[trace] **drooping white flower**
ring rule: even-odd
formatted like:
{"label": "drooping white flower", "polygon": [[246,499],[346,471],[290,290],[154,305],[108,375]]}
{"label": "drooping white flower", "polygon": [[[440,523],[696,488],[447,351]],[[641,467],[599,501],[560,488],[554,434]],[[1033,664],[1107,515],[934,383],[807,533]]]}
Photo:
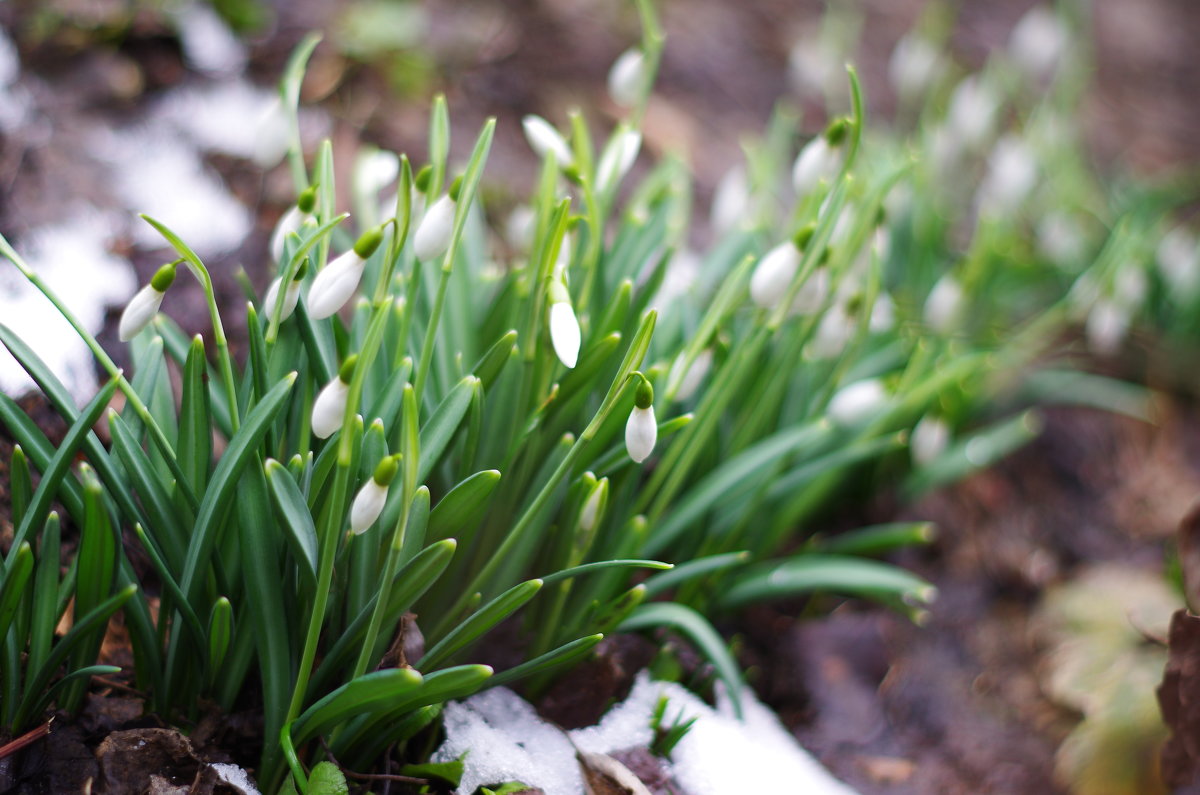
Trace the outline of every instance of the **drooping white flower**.
{"label": "drooping white flower", "polygon": [[359,152],[354,164],[353,183],[358,191],[372,197],[397,178],[400,171],[400,160],[396,153],[386,150],[370,147]]}
{"label": "drooping white flower", "polygon": [[1195,295],[1200,285],[1200,247],[1195,236],[1183,227],[1176,227],[1165,234],[1156,250],[1156,262],[1159,271],[1171,289],[1184,299],[1189,299]]}
{"label": "drooping white flower", "polygon": [[1019,21],[1012,31],[1009,41],[1009,52],[1015,64],[1033,78],[1042,80],[1047,79],[1053,74],[1069,43],[1069,34],[1065,25],[1053,11],[1043,6],[1034,6]]}
{"label": "drooping white flower", "polygon": [[888,397],[885,387],[880,380],[872,378],[858,381],[843,387],[831,398],[827,408],[827,415],[836,423],[843,426],[853,426],[864,422],[886,405]]}
{"label": "drooping white flower", "polygon": [[558,165],[562,167],[570,166],[573,162],[573,156],[565,139],[550,123],[540,116],[531,114],[524,117],[522,124],[526,138],[531,147],[538,156],[544,158],[548,152],[552,152]]}
{"label": "drooping white flower", "polygon": [[633,107],[640,97],[645,79],[645,58],[641,48],[632,48],[621,54],[614,62],[608,74],[607,85],[610,96],[616,104],[625,107]]}
{"label": "drooping white flower", "polygon": [[917,424],[914,428],[910,438],[909,448],[913,461],[919,465],[927,465],[947,449],[950,439],[950,429],[943,419],[931,414],[926,414]]}
{"label": "drooping white flower", "polygon": [[1074,265],[1080,261],[1084,255],[1086,244],[1086,239],[1078,221],[1066,213],[1051,211],[1042,217],[1036,227],[1036,239],[1039,251],[1046,257],[1057,265],[1062,266]]}
{"label": "drooping white flower", "polygon": [[532,244],[533,236],[536,226],[536,214],[533,208],[527,205],[517,205],[509,214],[505,222],[505,236],[509,245],[515,249],[522,251],[528,251]]}
{"label": "drooping white flower", "polygon": [[887,293],[880,293],[873,304],[870,318],[868,324],[869,331],[876,333],[886,332],[895,326],[895,304]]}
{"label": "drooping white flower", "polygon": [[750,296],[757,305],[764,308],[772,308],[780,301],[795,275],[801,261],[801,252],[791,239],[778,245],[763,256],[752,274],[749,286]]}
{"label": "drooping white flower", "polygon": [[830,359],[840,356],[854,336],[856,329],[856,321],[839,301],[833,305],[821,318],[809,347],[810,353],[817,358]]}
{"label": "drooping white flower", "polygon": [[789,81],[797,92],[806,97],[820,97],[829,89],[841,69],[845,59],[819,32],[813,31],[799,38],[789,51],[788,64],[788,73]]}
{"label": "drooping white flower", "polygon": [[649,382],[642,376],[635,398],[635,404],[626,423],[625,440],[628,454],[635,463],[642,463],[653,451],[657,438],[657,423],[653,407],[653,389]]}
{"label": "drooping white flower", "polygon": [[685,352],[681,352],[674,361],[668,375],[668,384],[674,385],[674,396],[676,401],[685,402],[693,396],[703,382],[711,368],[713,361],[713,353],[711,348],[705,348],[698,353],[690,366],[683,370],[686,360]]}
{"label": "drooping white flower", "polygon": [[987,210],[1000,214],[1010,214],[1018,210],[1020,206],[1031,194],[1037,183],[1039,167],[1036,159],[1026,144],[1016,135],[1004,135],[996,144],[989,158],[989,170],[980,189],[980,205]]}
{"label": "drooping white flower", "polygon": [[977,75],[970,75],[962,80],[952,94],[947,115],[947,127],[950,134],[958,145],[968,148],[978,147],[990,133],[999,107],[999,99],[994,90]]}
{"label": "drooping white flower", "polygon": [[717,185],[712,201],[710,215],[713,228],[719,234],[729,231],[746,215],[750,204],[750,193],[749,184],[744,167],[739,165],[726,172]]}
{"label": "drooping white flower", "polygon": [[174,281],[176,264],[167,264],[159,268],[149,283],[140,289],[131,299],[123,312],[118,325],[118,336],[121,341],[130,341],[151,322],[159,310],[166,291]]}
{"label": "drooping white flower", "polygon": [[[278,322],[282,323],[289,318],[297,306],[300,295],[301,279],[291,281],[285,292]],[[274,312],[280,289],[281,277],[276,277],[269,286],[263,301],[263,308],[267,314]]]}
{"label": "drooping white flower", "polygon": [[801,150],[794,163],[792,173],[792,183],[797,197],[805,197],[817,187],[820,180],[830,178],[837,169],[837,153],[823,134],[813,139]]}
{"label": "drooping white flower", "polygon": [[308,312],[311,317],[318,320],[332,316],[341,309],[356,291],[364,270],[366,260],[360,256],[353,249],[341,255],[331,262],[316,275],[309,293],[307,303]]}
{"label": "drooping white flower", "polygon": [[790,308],[790,313],[794,315],[810,315],[820,311],[829,296],[831,288],[831,277],[828,267],[821,265],[811,272],[800,286]]}
{"label": "drooping white flower", "polygon": [[602,514],[607,502],[608,490],[608,478],[602,478],[592,488],[585,500],[581,510],[578,522],[580,530],[589,534],[596,526]]}
{"label": "drooping white flower", "polygon": [[602,194],[615,187],[628,172],[636,159],[640,149],[642,138],[637,130],[625,129],[615,134],[606,146],[598,163],[596,175],[596,183],[597,191]]}
{"label": "drooping white flower", "polygon": [[327,383],[318,394],[313,405],[311,420],[312,432],[319,438],[326,439],[341,427],[349,393],[349,384],[357,359],[356,355],[350,355],[343,364],[337,375]]}
{"label": "drooping white flower", "polygon": [[940,333],[950,332],[960,319],[964,301],[963,291],[958,281],[950,274],[946,274],[935,284],[926,300],[924,307],[924,318],[927,325],[932,329]]}
{"label": "drooping white flower", "polygon": [[306,215],[296,206],[294,205],[282,215],[274,229],[270,241],[270,252],[273,260],[279,262],[283,256],[285,240],[288,234],[298,231]]}
{"label": "drooping white flower", "polygon": [[376,468],[372,477],[359,491],[352,505],[350,516],[350,531],[357,535],[362,534],[374,524],[385,506],[390,484],[398,469],[398,456],[394,455],[383,459]]}
{"label": "drooping white flower", "polygon": [[1085,332],[1089,346],[1094,352],[1104,355],[1111,355],[1117,352],[1128,331],[1130,320],[1129,312],[1127,308],[1108,298],[1103,298],[1095,302],[1087,317]]}
{"label": "drooping white flower", "polygon": [[566,290],[559,281],[554,281],[550,290],[549,323],[549,331],[553,348],[560,361],[568,368],[574,368],[577,363],[581,342],[580,328]]}
{"label": "drooping white flower", "polygon": [[556,257],[552,272],[552,278],[556,281],[562,281],[564,285],[569,284],[569,267],[573,251],[573,242],[571,238],[570,232],[564,232]]}
{"label": "drooping white flower", "polygon": [[941,54],[927,38],[914,31],[910,31],[897,44],[889,62],[889,78],[898,95],[904,98],[916,98],[922,95],[929,89],[940,70]]}
{"label": "drooping white flower", "polygon": [[413,240],[413,251],[418,260],[423,262],[430,261],[442,256],[448,249],[451,241],[456,210],[455,201],[448,195],[444,195],[428,208],[416,230]]}

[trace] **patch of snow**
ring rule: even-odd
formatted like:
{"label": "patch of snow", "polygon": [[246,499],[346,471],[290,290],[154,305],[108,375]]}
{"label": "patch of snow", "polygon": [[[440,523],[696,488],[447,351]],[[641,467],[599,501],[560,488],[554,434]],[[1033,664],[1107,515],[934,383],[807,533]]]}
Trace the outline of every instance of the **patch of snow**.
{"label": "patch of snow", "polygon": [[0,28],[0,86],[7,86],[15,82],[20,72],[20,64],[18,52],[11,38]]}
{"label": "patch of snow", "polygon": [[174,16],[176,26],[178,30],[184,55],[188,63],[199,71],[215,76],[230,76],[242,73],[246,67],[247,56],[245,48],[209,4],[189,3],[178,10]]}
{"label": "patch of snow", "polygon": [[541,721],[529,704],[505,688],[492,689],[461,703],[450,703],[446,710],[447,741],[434,756],[437,761],[449,761],[469,749],[459,793],[470,793],[480,785],[516,780],[542,788],[549,795],[575,795],[583,791],[574,751],[607,754],[633,747],[647,747],[652,740],[651,717],[661,696],[668,697],[667,720],[697,720],[672,752],[668,769],[687,795],[727,795],[738,792],[820,795],[854,795],[854,790],[834,778],[799,745],[775,715],[747,690],[741,696],[742,720],[736,718],[733,699],[718,690],[716,710],[677,683],[653,681],[646,672],[640,673],[628,698],[608,711],[598,725],[564,733]]}
{"label": "patch of snow", "polygon": [[279,161],[286,152],[288,132],[277,93],[242,80],[233,80],[215,83],[201,84],[173,92],[155,109],[153,120],[170,125],[173,131],[188,137],[202,150],[217,152],[253,161],[268,167]]}
{"label": "patch of snow", "polygon": [[261,795],[246,771],[237,765],[222,763],[213,763],[209,766],[216,772],[221,781],[230,786],[241,791],[245,795]]}
{"label": "patch of snow", "polygon": [[[78,207],[67,214],[68,221],[35,230],[28,235],[22,248],[25,259],[91,333],[98,333],[102,327],[107,307],[124,303],[136,290],[136,279],[127,261],[109,252],[110,235],[115,226],[111,217],[88,207]],[[40,356],[70,391],[77,404],[82,405],[96,392],[97,382],[91,353],[75,331],[48,300],[13,267],[0,267],[0,318]],[[5,350],[0,350],[0,389],[13,397],[34,390],[34,384],[17,362]]]}

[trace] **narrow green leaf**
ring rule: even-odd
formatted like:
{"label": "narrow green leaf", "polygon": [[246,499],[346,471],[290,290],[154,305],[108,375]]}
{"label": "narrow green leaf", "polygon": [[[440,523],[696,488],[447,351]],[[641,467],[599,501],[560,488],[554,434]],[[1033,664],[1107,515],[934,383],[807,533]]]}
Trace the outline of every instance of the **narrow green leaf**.
{"label": "narrow green leaf", "polygon": [[[28,668],[36,669],[41,667],[49,653],[55,630],[60,618],[58,611],[60,574],[60,524],[57,512],[50,512],[42,532],[39,544],[39,555],[34,587],[32,615],[30,625]],[[0,627],[0,637],[4,636]]]}
{"label": "narrow green leaf", "polygon": [[478,378],[485,392],[490,389],[508,362],[516,354],[518,333],[516,330],[509,330],[499,338],[475,364],[470,372]]}
{"label": "narrow green leaf", "polygon": [[814,540],[813,548],[824,554],[851,555],[879,555],[902,547],[926,545],[932,543],[936,538],[936,526],[930,522],[896,522],[869,526]]}
{"label": "narrow green leaf", "polygon": [[765,566],[738,579],[720,598],[721,605],[730,607],[818,591],[826,591],[888,601],[898,599],[909,604],[929,603],[936,595],[936,589],[926,581],[900,568],[873,560],[838,555],[802,554],[782,562]]}
{"label": "narrow green leaf", "polygon": [[208,630],[208,667],[211,676],[215,676],[222,666],[231,641],[233,630],[233,614],[231,604],[227,598],[222,596],[215,601],[209,617]]}
{"label": "narrow green leaf", "polygon": [[439,461],[462,422],[470,405],[474,392],[480,388],[480,380],[473,376],[467,376],[460,381],[443,400],[420,430],[420,463],[417,475],[417,483],[424,482],[435,464]]}
{"label": "narrow green leaf", "polygon": [[536,595],[543,585],[541,580],[536,579],[523,582],[511,588],[483,606],[452,630],[426,653],[417,664],[418,668],[428,669],[434,667],[485,633],[525,604]]}
{"label": "narrow green leaf", "polygon": [[351,717],[388,708],[391,704],[411,694],[421,685],[423,678],[419,672],[410,668],[392,668],[366,674],[341,686],[315,703],[302,713],[292,725],[292,737],[298,746],[313,737],[326,732]]}
{"label": "narrow green leaf", "polygon": [[453,537],[468,544],[468,537],[464,534],[473,534],[487,509],[490,497],[501,479],[501,473],[497,470],[486,470],[476,473],[459,483],[434,506],[429,522],[428,537],[437,540]]}
{"label": "narrow green leaf", "polygon": [[588,563],[557,571],[542,578],[543,584],[549,584],[593,572],[619,568],[645,568],[659,570],[669,570],[673,568],[672,564],[652,560],[632,559],[624,559],[620,560],[608,560]]}
{"label": "narrow green leaf", "polygon": [[649,577],[644,581],[647,596],[651,597],[673,589],[686,582],[717,572],[743,565],[750,560],[749,552],[741,551],[698,558],[676,565],[673,570]]}
{"label": "narrow green leaf", "polygon": [[10,554],[3,580],[0,584],[0,639],[7,637],[9,628],[25,593],[25,588],[34,569],[34,560],[30,544],[26,541],[17,546]]}
{"label": "narrow green leaf", "polygon": [[264,466],[267,482],[283,522],[284,536],[298,565],[299,572],[309,588],[315,588],[318,560],[318,545],[315,523],[307,503],[294,480],[281,464],[273,459],[268,459]]}
{"label": "narrow green leaf", "polygon": [[573,641],[495,675],[488,682],[489,686],[502,686],[529,676],[543,672],[559,666],[567,665],[585,657],[604,638],[604,634],[594,634]]}
{"label": "narrow green leaf", "polygon": [[10,520],[14,527],[20,525],[31,502],[33,493],[32,478],[28,460],[19,442],[13,448],[10,460],[9,474]]}

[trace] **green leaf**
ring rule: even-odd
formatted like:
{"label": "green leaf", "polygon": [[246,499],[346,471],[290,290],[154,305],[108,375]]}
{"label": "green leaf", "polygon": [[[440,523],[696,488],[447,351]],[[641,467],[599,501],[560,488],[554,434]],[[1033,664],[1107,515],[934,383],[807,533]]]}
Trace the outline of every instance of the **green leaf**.
{"label": "green leaf", "polygon": [[345,776],[337,766],[328,761],[322,761],[315,765],[309,777],[307,795],[348,795],[349,787]]}
{"label": "green leaf", "polygon": [[547,584],[602,570],[619,568],[645,568],[661,570],[669,570],[673,568],[672,564],[652,560],[632,559],[621,559],[594,562],[580,565],[560,570],[545,576],[541,580],[543,584]]}
{"label": "green leaf", "polygon": [[329,730],[351,717],[379,711],[413,693],[423,682],[422,675],[412,668],[392,668],[366,674],[341,686],[315,703],[302,713],[292,726],[292,735],[297,746]]}
{"label": "green leaf", "polygon": [[450,762],[432,762],[421,764],[405,764],[400,769],[400,775],[422,778],[437,781],[451,787],[458,787],[464,772],[464,756]]}
{"label": "green leaf", "polygon": [[227,598],[222,596],[215,601],[209,617],[208,630],[208,669],[213,677],[220,670],[230,645],[233,632],[233,616],[231,604]]}
{"label": "green leaf", "polygon": [[637,631],[659,627],[669,627],[679,631],[695,643],[699,651],[712,662],[718,675],[725,684],[737,714],[741,716],[740,695],[742,684],[739,667],[728,650],[724,641],[707,619],[693,609],[680,604],[657,602],[640,606],[619,626],[618,631]]}
{"label": "green leaf", "polygon": [[973,472],[987,467],[1036,438],[1042,427],[1041,419],[1035,411],[1027,411],[1013,418],[1000,422],[959,441],[927,465],[913,472],[904,483],[903,494],[910,499],[942,484],[958,481]]}
{"label": "green leaf", "polygon": [[925,545],[933,542],[936,537],[936,526],[930,522],[895,522],[864,527],[825,538],[816,539],[813,543],[813,548],[824,554],[853,555],[879,555],[901,547]]}
{"label": "green leaf", "polygon": [[698,558],[676,565],[673,570],[652,576],[645,580],[646,595],[650,597],[666,592],[684,583],[716,572],[743,565],[751,558],[749,552],[741,551]]}
{"label": "green leaf", "polygon": [[535,579],[520,583],[501,594],[478,610],[452,630],[426,653],[417,664],[418,668],[426,669],[434,667],[491,629],[534,597],[544,584],[541,580]]}
{"label": "green leaf", "polygon": [[[14,527],[20,525],[31,502],[33,493],[32,478],[28,460],[21,445],[17,444],[13,448],[10,460],[9,474],[10,520]],[[14,430],[13,435],[17,435]]]}
{"label": "green leaf", "polygon": [[[59,518],[57,512],[50,512],[41,535],[33,596],[33,604],[30,628],[28,668],[39,669],[48,655],[59,618],[60,546],[61,535]],[[0,622],[0,637],[4,637],[4,627]]]}
{"label": "green leaf", "polygon": [[508,362],[516,353],[518,332],[514,330],[509,330],[498,339],[480,359],[476,362],[471,371],[480,381],[484,391],[489,390]]}
{"label": "green leaf", "polygon": [[298,571],[310,589],[316,586],[318,546],[315,524],[307,503],[296,482],[282,465],[273,459],[268,459],[264,466],[266,476],[274,502],[283,521],[284,536],[298,565]]}
{"label": "green leaf", "polygon": [[7,638],[9,627],[25,593],[25,587],[34,569],[34,559],[30,545],[27,541],[22,543],[11,552],[4,573],[3,582],[0,582],[0,638]]}
{"label": "green leaf", "polygon": [[465,376],[447,395],[435,410],[433,414],[420,430],[420,463],[417,475],[417,483],[423,483],[435,465],[440,459],[463,420],[471,403],[474,392],[480,388],[480,380],[473,376]]}
{"label": "green leaf", "polygon": [[559,666],[567,665],[585,657],[604,638],[604,634],[593,634],[573,641],[493,676],[489,681],[489,686],[501,686],[550,669]]}
{"label": "green leaf", "polygon": [[730,607],[817,591],[827,591],[889,601],[898,600],[907,604],[922,604],[930,601],[936,596],[936,589],[926,581],[900,568],[873,560],[836,555],[802,554],[785,561],[764,566],[738,579],[720,598],[721,605]]}
{"label": "green leaf", "polygon": [[501,479],[501,472],[493,469],[475,473],[458,484],[437,503],[430,516],[427,536],[436,540],[453,537],[468,544],[468,533],[473,533],[486,511],[490,497]]}

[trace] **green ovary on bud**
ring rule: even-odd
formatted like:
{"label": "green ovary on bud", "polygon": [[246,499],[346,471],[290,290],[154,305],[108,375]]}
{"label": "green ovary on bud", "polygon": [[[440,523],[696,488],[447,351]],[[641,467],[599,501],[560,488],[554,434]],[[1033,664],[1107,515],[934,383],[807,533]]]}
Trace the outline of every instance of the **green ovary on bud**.
{"label": "green ovary on bud", "polygon": [[151,279],[150,284],[154,289],[161,293],[165,293],[174,282],[176,274],[177,263],[168,263],[161,266],[155,273]]}
{"label": "green ovary on bud", "polygon": [[839,117],[834,119],[829,123],[824,132],[824,138],[831,147],[836,147],[841,145],[845,140],[847,135],[851,129],[852,124],[851,120],[845,117]]}
{"label": "green ovary on bud", "polygon": [[635,405],[627,421],[625,431],[625,441],[628,454],[635,463],[642,463],[653,451],[657,438],[657,423],[653,407],[653,388],[649,381],[639,372],[634,375],[640,379],[635,396]]}
{"label": "green ovary on bud", "polygon": [[462,186],[463,179],[461,175],[453,180],[450,187],[447,192],[452,201],[458,202]]}
{"label": "green ovary on bud", "polygon": [[338,371],[338,379],[344,383],[349,384],[353,376],[357,364],[358,354],[350,354],[343,362]]}
{"label": "green ovary on bud", "polygon": [[373,476],[373,481],[378,484],[385,487],[391,483],[398,471],[401,455],[397,453],[382,459],[375,469]]}
{"label": "green ovary on bud", "polygon": [[646,409],[652,406],[654,398],[654,391],[651,382],[638,372],[639,383],[635,393],[635,406],[640,409]]}
{"label": "green ovary on bud", "polygon": [[366,231],[359,237],[354,246],[353,250],[360,257],[365,260],[367,259],[377,250],[383,239],[383,226],[379,225]]}
{"label": "green ovary on bud", "polygon": [[174,281],[177,263],[168,263],[158,269],[149,283],[140,289],[132,298],[122,314],[118,328],[118,336],[121,341],[130,341],[150,323],[158,312],[166,291]]}
{"label": "green ovary on bud", "polygon": [[317,184],[313,184],[300,193],[296,205],[300,211],[306,214],[311,214],[315,208],[317,193]]}
{"label": "green ovary on bud", "polygon": [[414,178],[414,185],[417,191],[424,194],[428,189],[432,178],[432,168],[429,164],[419,170]]}

